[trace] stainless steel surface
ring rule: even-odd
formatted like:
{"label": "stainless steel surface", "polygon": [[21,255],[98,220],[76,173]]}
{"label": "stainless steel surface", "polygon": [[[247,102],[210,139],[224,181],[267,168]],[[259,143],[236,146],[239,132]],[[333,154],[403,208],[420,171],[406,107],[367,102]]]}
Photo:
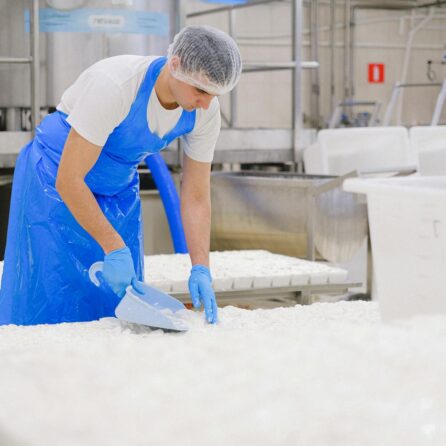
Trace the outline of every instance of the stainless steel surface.
{"label": "stainless steel surface", "polygon": [[[0,0],[0,63],[8,61],[8,66],[4,65],[0,66],[0,107],[29,107],[32,101],[34,105],[33,120],[38,121],[37,107],[38,91],[41,95],[40,106],[56,106],[59,102],[62,94],[74,81],[84,69],[103,58],[120,54],[161,55],[165,53],[177,26],[176,4],[180,0],[139,0],[125,1],[103,0],[88,0],[84,7],[103,9],[113,8],[166,13],[170,18],[170,35],[165,36],[122,33],[89,33],[75,32],[39,33],[37,27],[30,33],[24,33],[24,18],[25,10],[30,11],[30,22],[38,24],[38,3],[42,9],[49,7],[45,0]],[[26,64],[32,61],[26,56],[34,53],[36,62],[32,71]],[[30,75],[33,75],[33,89],[30,88]]]}
{"label": "stainless steel surface", "polygon": [[114,8],[117,3],[121,9],[167,13],[170,18],[170,35],[164,36],[121,33],[83,33],[77,32],[47,33],[48,47],[48,90],[47,105],[57,106],[64,91],[73,83],[83,70],[101,59],[122,54],[149,55],[165,54],[176,27],[176,0],[134,0],[130,2],[116,2],[112,0],[89,0],[87,8]]}
{"label": "stainless steel surface", "polygon": [[[233,162],[260,163],[278,163],[293,162],[294,158],[293,147],[293,131],[289,129],[222,129],[216,146],[213,163]],[[19,151],[31,138],[31,134],[27,132],[0,132],[0,165],[4,167],[13,167]],[[178,150],[178,140],[176,140],[161,154],[169,165],[180,165],[180,154]],[[308,145],[315,141],[316,133],[313,129],[304,129],[301,133],[303,144]]]}
{"label": "stainless steel surface", "polygon": [[32,0],[32,10],[30,16],[31,38],[31,56],[32,60],[31,65],[31,121],[33,132],[40,120],[40,52],[39,48],[40,44],[39,31],[39,0]]}
{"label": "stainless steel surface", "polygon": [[6,110],[6,130],[9,131],[20,131],[21,129],[21,109],[16,107],[8,107]]}
{"label": "stainless steel surface", "polygon": [[[293,133],[293,129],[222,129],[217,143],[214,155],[214,163],[231,162],[262,163],[289,162],[294,162]],[[300,133],[302,144],[307,145],[315,141],[316,133],[314,129],[303,129]]]}
{"label": "stainless steel surface", "polygon": [[0,134],[0,167],[14,167],[16,159],[21,148],[27,144],[32,138],[31,132],[17,131],[2,131]]}
{"label": "stainless steel surface", "polygon": [[36,71],[41,61],[39,45],[38,28],[34,32],[25,32],[24,19],[25,10],[31,11],[30,15],[31,29],[34,17],[37,12],[38,0],[20,0],[14,1],[0,0],[0,56],[0,101],[0,107],[30,107],[33,100],[31,93],[32,85],[36,80],[34,91],[41,89],[38,73],[36,77]]}
{"label": "stainless steel surface", "polygon": [[[312,243],[321,255],[328,260],[338,262],[350,259],[360,247],[367,233],[366,205],[355,196],[342,190],[336,177],[302,175],[290,173],[241,172],[230,173],[215,172],[212,176],[212,225],[211,244],[212,250],[245,249],[264,249],[277,253],[294,256],[311,258],[314,254],[310,251]],[[317,187],[335,181],[333,189],[318,194]]]}
{"label": "stainless steel surface", "polygon": [[0,186],[8,185],[12,183],[12,179],[13,179],[12,175],[0,175]]}
{"label": "stainless steel surface", "polygon": [[175,0],[174,3],[174,8],[175,24],[174,29],[172,35],[177,34],[186,24],[186,4],[185,0]]}

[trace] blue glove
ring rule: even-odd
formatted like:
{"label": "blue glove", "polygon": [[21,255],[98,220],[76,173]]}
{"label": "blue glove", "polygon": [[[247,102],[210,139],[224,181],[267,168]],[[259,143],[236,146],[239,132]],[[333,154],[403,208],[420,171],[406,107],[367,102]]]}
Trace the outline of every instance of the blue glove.
{"label": "blue glove", "polygon": [[212,286],[212,280],[210,272],[208,268],[202,265],[195,265],[191,270],[190,278],[188,283],[193,305],[196,308],[200,308],[203,302],[207,321],[213,324],[217,323],[217,307],[215,295]]}
{"label": "blue glove", "polygon": [[102,276],[105,281],[113,291],[117,295],[122,298],[124,296],[126,288],[136,276],[131,253],[128,247],[124,247],[110,252],[109,254],[105,255],[104,260]]}

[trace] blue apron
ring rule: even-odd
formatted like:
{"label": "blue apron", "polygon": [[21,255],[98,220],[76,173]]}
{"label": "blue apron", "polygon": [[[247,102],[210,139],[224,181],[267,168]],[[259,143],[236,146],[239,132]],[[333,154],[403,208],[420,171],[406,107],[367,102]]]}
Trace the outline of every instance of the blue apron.
{"label": "blue apron", "polygon": [[[120,299],[109,290],[95,287],[88,278],[88,269],[93,262],[103,260],[104,254],[100,246],[77,222],[54,188],[60,159],[66,139],[71,128],[64,113],[57,111],[46,117],[36,129],[36,136],[20,153],[16,163],[13,186],[3,274],[0,292],[0,324],[12,324],[25,325],[96,320],[102,317],[112,316]],[[176,126],[162,138],[151,132],[147,120],[147,109],[150,96],[157,78],[166,61],[165,57],[154,60],[150,65],[136,97],[127,116],[108,138],[97,161],[85,179],[105,216],[130,248],[137,276],[141,281],[144,271],[142,223],[137,167],[148,155],[159,152],[177,137],[191,131],[195,124],[195,111],[189,112],[184,110]]]}

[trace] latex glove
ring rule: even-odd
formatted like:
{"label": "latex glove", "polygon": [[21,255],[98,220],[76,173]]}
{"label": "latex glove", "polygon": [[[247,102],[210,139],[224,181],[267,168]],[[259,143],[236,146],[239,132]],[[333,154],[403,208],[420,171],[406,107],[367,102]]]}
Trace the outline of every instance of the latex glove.
{"label": "latex glove", "polygon": [[109,252],[104,258],[102,277],[111,289],[121,298],[124,296],[126,288],[136,276],[134,268],[133,261],[129,247],[125,247]]}
{"label": "latex glove", "polygon": [[207,322],[214,324],[217,323],[217,307],[215,295],[212,285],[212,280],[210,272],[206,266],[200,265],[194,265],[191,272],[188,284],[193,306],[197,309],[201,307],[201,303],[203,303]]}

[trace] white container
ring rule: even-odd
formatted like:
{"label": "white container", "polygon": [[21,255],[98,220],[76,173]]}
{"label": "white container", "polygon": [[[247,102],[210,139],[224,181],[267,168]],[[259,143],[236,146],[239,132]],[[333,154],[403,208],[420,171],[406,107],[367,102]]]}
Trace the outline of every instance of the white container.
{"label": "white container", "polygon": [[308,147],[303,154],[306,174],[315,174],[342,175],[355,170],[361,171],[393,168],[416,167],[418,163],[416,151],[410,144],[407,129],[403,127],[366,127],[364,128],[353,128],[327,129],[319,131],[316,143]]}
{"label": "white container", "polygon": [[344,182],[345,191],[364,193],[367,195],[369,222],[373,257],[374,275],[376,283],[376,295],[379,301],[382,318],[386,320],[424,314],[446,314],[446,177],[408,177],[384,179],[349,179]]}
{"label": "white container", "polygon": [[419,162],[419,171],[421,175],[446,175],[446,126],[419,126],[415,127],[412,127],[409,132],[411,145],[418,154]]}

